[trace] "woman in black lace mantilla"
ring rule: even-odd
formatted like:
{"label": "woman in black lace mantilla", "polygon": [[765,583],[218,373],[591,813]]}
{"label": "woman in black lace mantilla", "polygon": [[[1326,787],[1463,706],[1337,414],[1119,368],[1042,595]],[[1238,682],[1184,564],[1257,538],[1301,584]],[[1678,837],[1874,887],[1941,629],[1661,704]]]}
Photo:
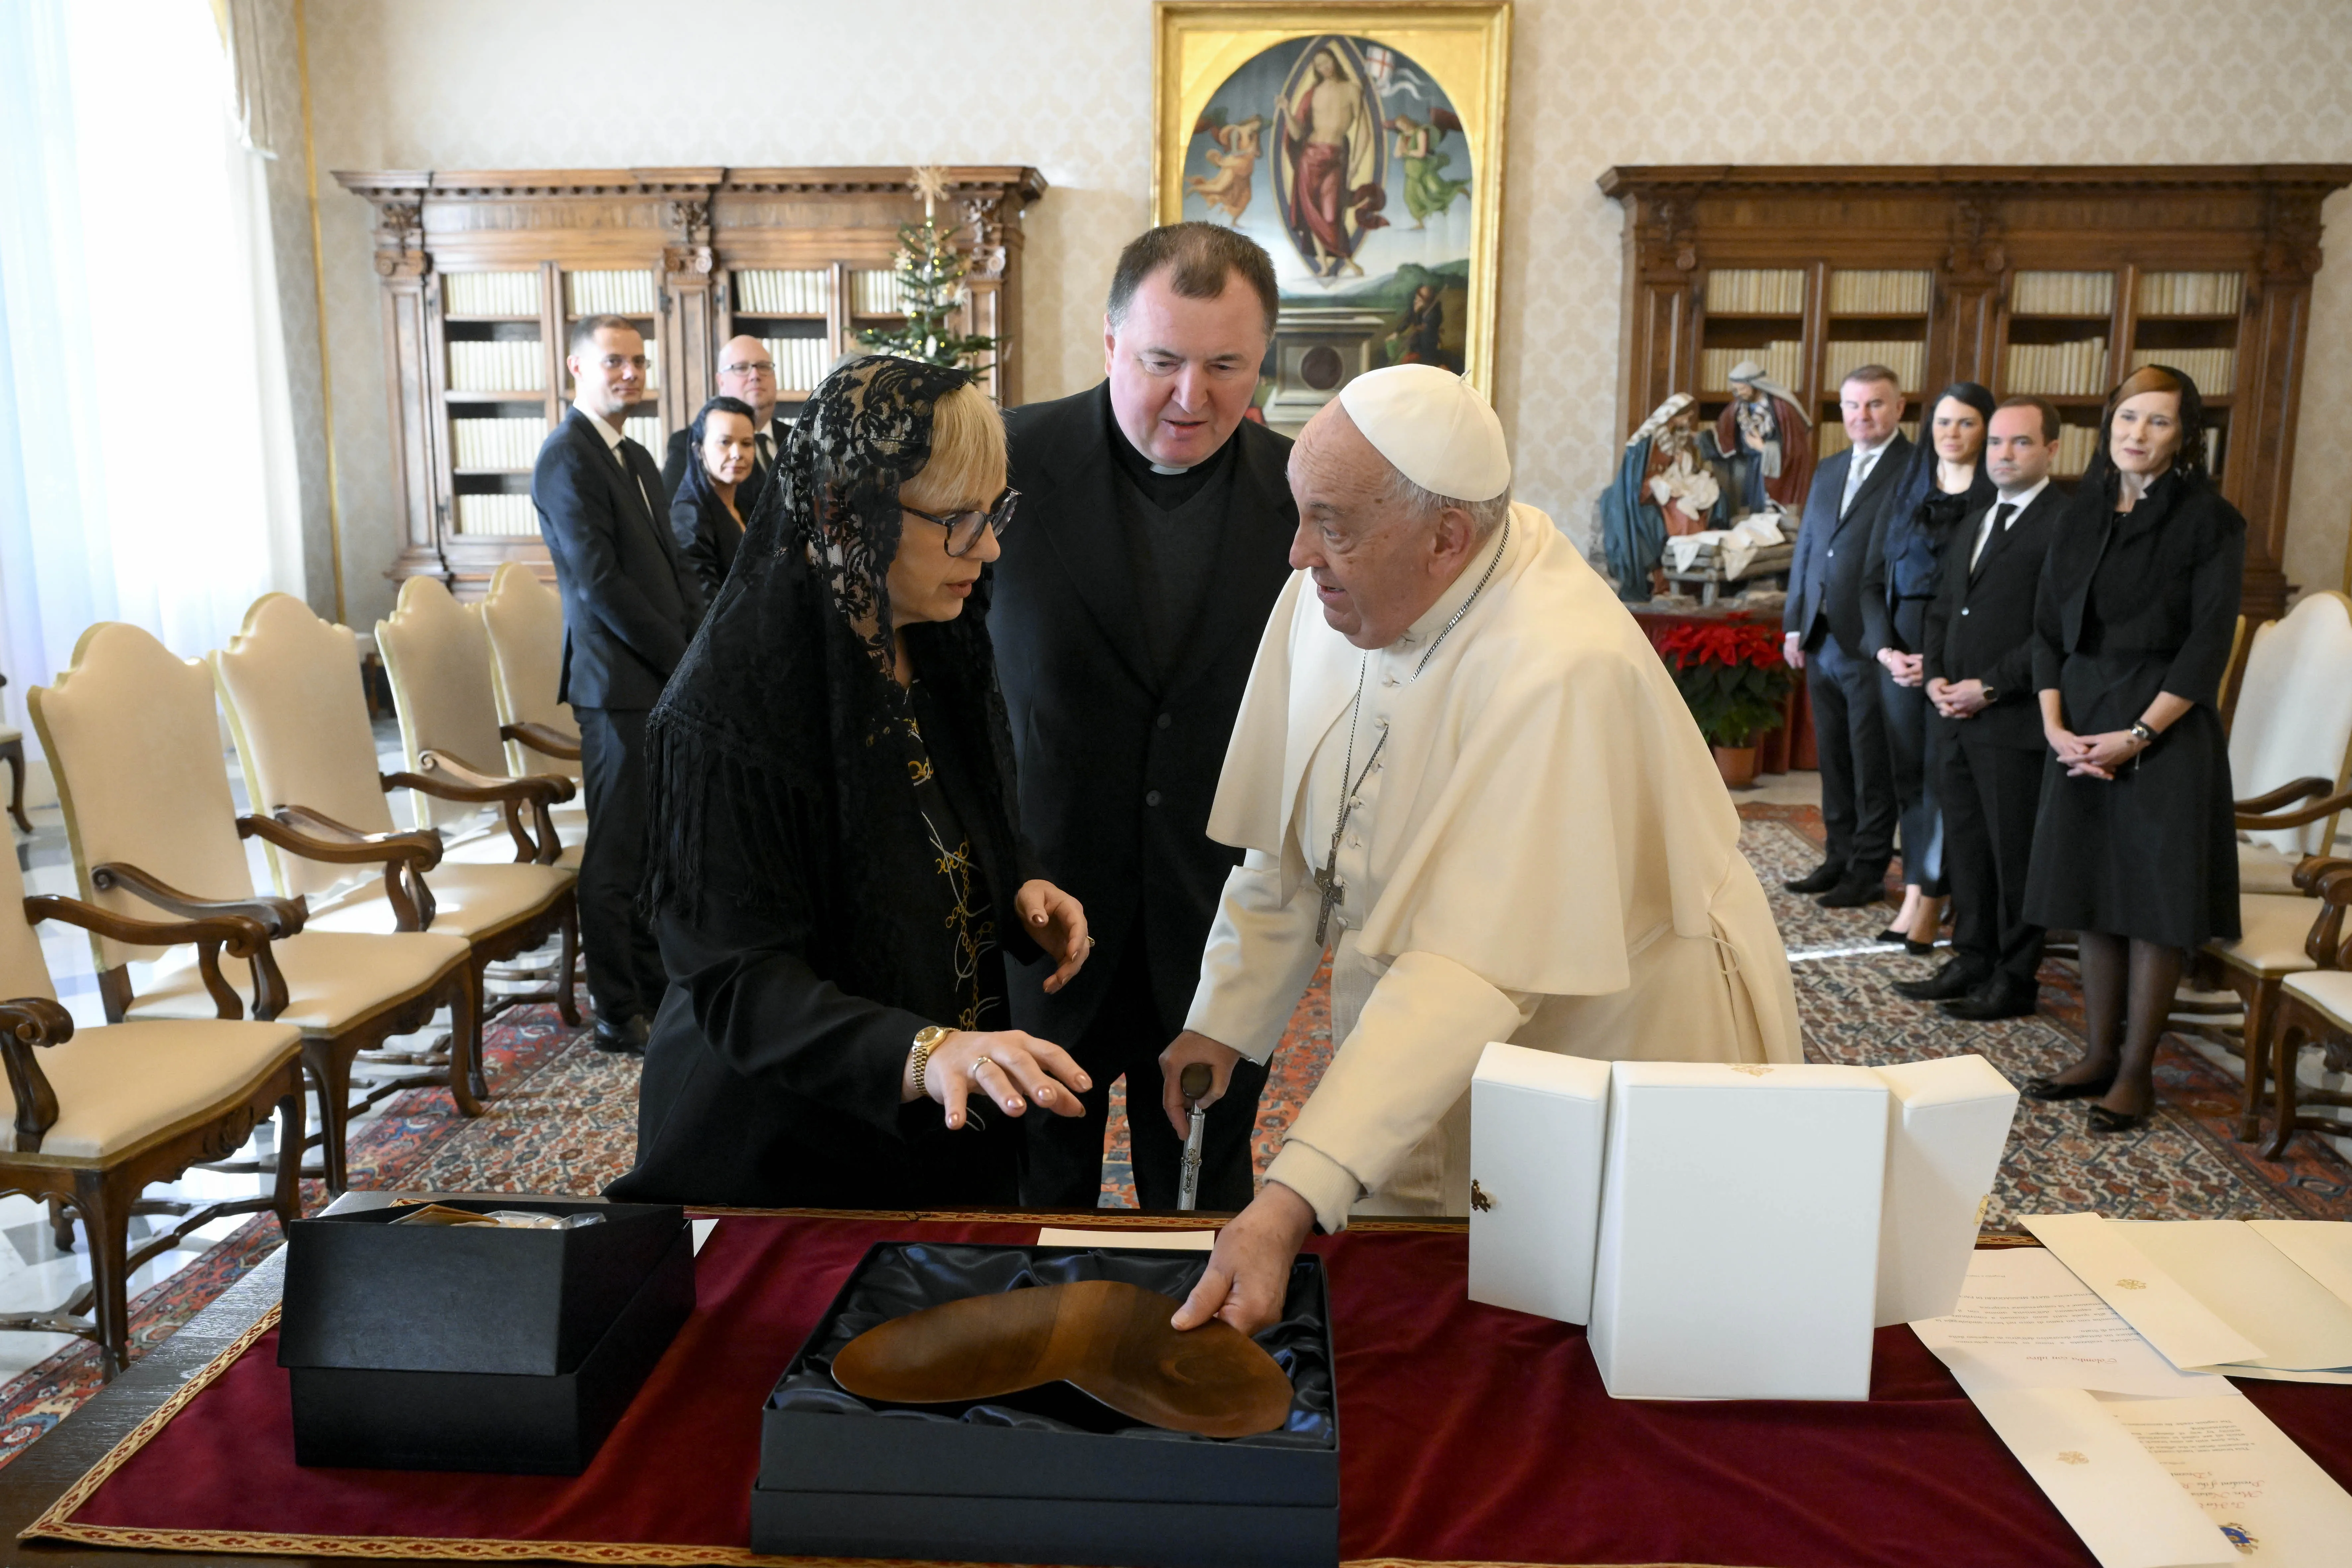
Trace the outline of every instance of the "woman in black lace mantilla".
{"label": "woman in black lace mantilla", "polygon": [[646,896],[671,981],[652,1031],[640,1093],[637,1165],[608,1189],[614,1197],[745,1206],[889,1206],[1015,1203],[1024,1113],[1076,1114],[1087,1078],[1058,1047],[1006,1027],[1004,955],[1060,957],[1049,987],[1067,982],[1090,947],[1078,903],[1038,874],[1014,826],[1013,758],[978,580],[1011,516],[1001,416],[968,374],[955,370],[874,355],[842,367],[811,398],[744,536],[733,572],[647,723],[650,801]]}

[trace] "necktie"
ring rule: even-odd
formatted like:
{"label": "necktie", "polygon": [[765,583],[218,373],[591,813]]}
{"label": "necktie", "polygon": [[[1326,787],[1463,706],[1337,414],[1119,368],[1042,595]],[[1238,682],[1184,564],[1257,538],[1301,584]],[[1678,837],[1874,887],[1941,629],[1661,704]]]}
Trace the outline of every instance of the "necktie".
{"label": "necktie", "polygon": [[1985,524],[1981,527],[1970,558],[1970,572],[1976,569],[1990,539],[1996,531],[2005,531],[2011,515],[2018,510],[2015,503],[2001,502],[1989,513]]}
{"label": "necktie", "polygon": [[756,437],[761,468],[764,471],[772,469],[774,464],[774,448],[772,436],[763,432]]}
{"label": "necktie", "polygon": [[1846,513],[1865,479],[1878,455],[1878,451],[1874,449],[1867,453],[1858,455],[1850,465],[1846,483],[1839,514],[1841,518]]}

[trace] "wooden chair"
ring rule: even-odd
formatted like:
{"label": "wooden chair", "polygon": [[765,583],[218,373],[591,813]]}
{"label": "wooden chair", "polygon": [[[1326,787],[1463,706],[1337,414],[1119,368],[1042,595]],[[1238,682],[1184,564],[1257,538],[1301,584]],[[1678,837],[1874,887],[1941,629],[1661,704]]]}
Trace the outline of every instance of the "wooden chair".
{"label": "wooden chair", "polygon": [[[255,1016],[299,1030],[305,1066],[320,1094],[323,1177],[335,1193],[347,1185],[344,1143],[352,1064],[361,1050],[425,1025],[442,1002],[450,1005],[452,1043],[446,1079],[461,1109],[478,1112],[470,1087],[480,1040],[470,947],[462,936],[423,931],[382,934],[308,930],[305,900],[256,895],[242,840],[249,837],[307,858],[344,866],[384,865],[389,883],[404,882],[432,860],[432,846],[413,834],[372,839],[321,837],[266,816],[237,816],[228,785],[210,671],[200,662],[178,658],[141,628],[107,622],[85,631],[56,686],[29,692],[30,712],[55,773],[82,896],[111,916],[136,917],[149,905],[190,921],[236,916],[271,939],[249,952]],[[93,929],[93,952],[101,998],[110,1022],[210,1018],[238,1004],[210,950],[190,936],[145,941]],[[279,1163],[299,1159],[299,1149],[281,1151]],[[133,962],[153,968],[134,979]]]}
{"label": "wooden chair", "polygon": [[2345,910],[2352,902],[2352,860],[2332,859],[2314,867],[2319,912],[2306,941],[2314,968],[2286,978],[2267,1029],[2274,1097],[2274,1131],[2263,1152],[2272,1160],[2282,1159],[2297,1131],[2352,1134],[2352,1121],[2304,1116],[2301,1108],[2311,1103],[2352,1110],[2352,1093],[2301,1086],[2296,1072],[2305,1046],[2320,1047],[2327,1071],[2352,1074],[2352,947],[2344,931]]}
{"label": "wooden chair", "polygon": [[[322,621],[298,598],[273,593],[256,602],[229,647],[207,656],[255,807],[290,826],[339,841],[367,843],[398,838],[385,793],[403,786],[436,798],[452,787],[443,777],[413,773],[381,774],[360,681],[356,642],[349,629]],[[578,940],[573,875],[541,864],[441,863],[438,837],[425,832],[431,863],[399,863],[415,875],[353,879],[352,866],[312,862],[269,846],[267,852],[279,892],[310,900],[309,931],[387,931],[431,930],[464,936],[470,945],[482,1016],[523,1002],[556,1001],[569,1025],[580,1022],[570,977]],[[559,933],[562,948],[552,992],[490,997],[484,983],[488,965],[534,950]],[[514,780],[500,787],[505,797],[521,802],[544,790],[539,780]],[[487,1092],[477,1077],[471,1092]]]}
{"label": "wooden chair", "polygon": [[[91,1279],[87,1288],[53,1312],[0,1318],[0,1330],[67,1332],[95,1340],[109,1380],[128,1363],[127,1281],[133,1270],[204,1225],[226,1215],[272,1210],[285,1226],[300,1216],[298,1161],[282,1160],[270,1196],[199,1205],[142,1203],[142,1190],[242,1147],[257,1122],[278,1111],[283,1147],[301,1147],[304,1118],[300,1035],[286,1024],[238,1021],[234,994],[213,1018],[135,1022],[78,1031],[57,997],[34,923],[51,917],[125,941],[200,943],[207,969],[224,946],[241,957],[265,952],[270,942],[257,921],[238,915],[163,921],[127,919],[75,900],[48,896],[26,899],[15,855],[0,855],[0,1047],[14,1136],[0,1157],[0,1187],[77,1210],[88,1233]],[[181,1223],[129,1250],[129,1221],[139,1212],[178,1212]]]}
{"label": "wooden chair", "polygon": [[[2340,792],[2352,773],[2352,600],[2338,592],[2307,593],[2286,617],[2255,628],[2246,655],[2229,739],[2231,774],[2242,814],[2268,814],[2294,800]],[[2294,870],[2306,857],[2331,853],[2341,810],[2303,820],[2295,826],[2241,830],[2238,846],[2241,892],[2274,895],[2294,893]],[[2282,798],[2280,790],[2301,791]]]}
{"label": "wooden chair", "polygon": [[[560,773],[580,783],[579,729],[569,704],[559,699],[563,643],[562,598],[524,562],[507,562],[494,573],[488,592],[476,608],[491,647],[496,709],[502,733],[511,735],[505,749],[509,773]],[[567,845],[584,841],[587,822],[584,799],[576,799],[552,810],[560,838]],[[527,745],[520,736],[536,733],[538,741]]]}
{"label": "wooden chair", "polygon": [[[521,853],[522,826],[510,807],[507,826],[518,843],[518,858],[577,868],[578,839],[566,844],[552,815],[552,806],[572,799],[576,787],[562,773],[517,774],[505,765],[505,746],[511,741],[559,760],[577,760],[578,745],[530,722],[501,724],[496,703],[490,641],[478,615],[456,601],[437,580],[418,575],[404,583],[393,617],[376,624],[375,637],[394,693],[406,759],[413,773],[442,775],[484,792],[497,791],[517,777],[533,778],[541,785],[531,798],[530,852]],[[415,794],[415,820],[455,833],[446,860],[479,860],[499,853],[490,834],[467,831],[471,810],[450,797]]]}

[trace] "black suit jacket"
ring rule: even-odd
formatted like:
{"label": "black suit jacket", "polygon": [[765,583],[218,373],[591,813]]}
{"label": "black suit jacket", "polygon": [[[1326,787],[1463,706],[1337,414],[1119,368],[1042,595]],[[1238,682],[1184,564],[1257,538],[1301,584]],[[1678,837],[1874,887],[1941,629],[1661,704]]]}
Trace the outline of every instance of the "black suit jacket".
{"label": "black suit jacket", "polygon": [[1969,720],[1935,719],[1949,733],[1965,731],[1970,738],[2016,749],[2039,751],[2046,744],[2032,672],[2036,596],[2053,531],[2066,498],[2050,484],[2002,530],[1992,532],[1972,571],[1966,559],[1989,509],[1969,515],[1951,542],[1936,597],[1927,611],[1922,653],[1926,679],[1955,682],[1974,679],[1995,689],[1998,700]]}
{"label": "black suit jacket", "polygon": [[1784,630],[1799,633],[1803,648],[1817,647],[1824,633],[1833,636],[1851,656],[1864,657],[1866,639],[1862,588],[1873,526],[1908,458],[1912,443],[1898,431],[1880,454],[1851,505],[1840,518],[1839,508],[1852,460],[1851,447],[1823,461],[1814,473],[1801,521],[1784,610]]}
{"label": "black suit jacket", "polygon": [[534,469],[531,494],[556,574],[564,613],[565,642],[560,698],[579,707],[642,710],[652,707],[699,624],[703,599],[667,524],[650,510],[649,499],[660,495],[660,474],[646,448],[625,438],[618,448],[630,467],[625,473],[588,418],[573,408],[543,444]]}
{"label": "black suit jacket", "polygon": [[1083,903],[1101,946],[1078,978],[1055,996],[1018,983],[1012,987],[1016,1025],[1066,1046],[1093,1020],[1123,956],[1115,949],[1139,913],[1155,1000],[1167,1037],[1181,1028],[1223,882],[1239,853],[1207,837],[1206,823],[1238,708],[1271,607],[1286,580],[1297,515],[1286,481],[1289,440],[1249,421],[1234,437],[1232,488],[1213,582],[1198,622],[1183,635],[1164,675],[1146,649],[1138,575],[1113,487],[1125,482],[1108,443],[1118,440],[1106,384],[1066,398],[1007,411],[1013,485],[1023,492],[1015,528],[993,566],[990,624],[1018,761],[1020,824],[1049,875]]}
{"label": "black suit jacket", "polygon": [[[681,427],[669,437],[661,470],[662,490],[665,507],[676,501],[688,464],[693,458],[690,427]],[[752,510],[772,472],[772,465],[763,459],[755,461],[754,472],[737,488],[736,506],[747,523],[752,515]],[[787,429],[780,421],[772,421],[769,433],[780,458]]]}
{"label": "black suit jacket", "polygon": [[[667,521],[707,605],[714,602],[729,574],[746,530],[714,495],[682,486],[670,503]],[[738,487],[737,505],[740,510],[745,505],[741,496],[751,488],[749,481]]]}

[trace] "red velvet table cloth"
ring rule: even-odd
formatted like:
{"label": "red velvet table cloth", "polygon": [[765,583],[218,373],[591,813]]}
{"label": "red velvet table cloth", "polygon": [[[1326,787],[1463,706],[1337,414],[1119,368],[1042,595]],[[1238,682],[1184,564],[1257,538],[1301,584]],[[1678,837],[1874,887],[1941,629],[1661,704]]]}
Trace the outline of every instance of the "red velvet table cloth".
{"label": "red velvet table cloth", "polygon": [[[1579,1329],[1467,1301],[1464,1233],[1365,1228],[1310,1244],[1328,1258],[1338,1353],[1343,1556],[1358,1563],[1854,1565],[2087,1564],[2094,1561],[1945,1372],[1906,1328],[1880,1331],[1869,1403],[1649,1403],[1610,1400]],[[869,1244],[900,1238],[1027,1244],[1034,1225],[732,1215],[720,1223],[698,1261],[698,1308],[589,1470],[576,1479],[299,1468],[293,1463],[289,1387],[266,1317],[243,1353],[214,1363],[217,1375],[141,1428],[26,1534],[144,1548],[380,1556],[689,1563],[748,1563],[748,1513],[764,1395]],[[2254,1383],[2247,1393],[2338,1480],[2352,1481],[2352,1389]]]}

